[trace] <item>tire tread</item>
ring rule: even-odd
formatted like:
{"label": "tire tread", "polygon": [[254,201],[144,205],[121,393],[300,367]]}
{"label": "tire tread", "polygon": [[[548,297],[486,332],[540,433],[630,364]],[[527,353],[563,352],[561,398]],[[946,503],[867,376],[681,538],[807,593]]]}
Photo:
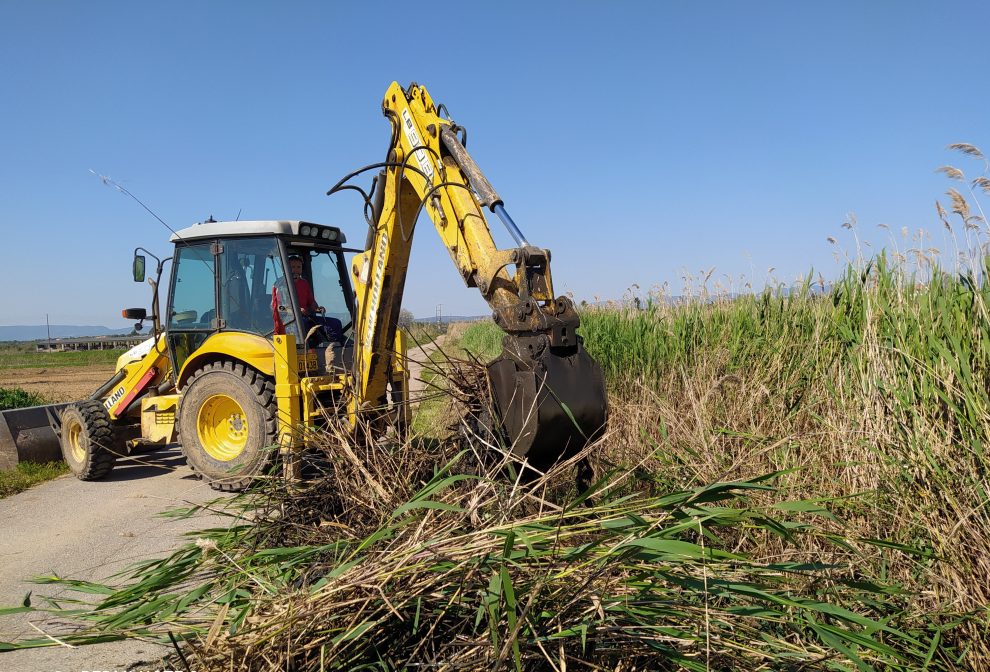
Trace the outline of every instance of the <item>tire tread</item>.
{"label": "tire tread", "polygon": [[[242,363],[229,360],[218,360],[203,366],[192,374],[185,386],[187,392],[196,380],[210,373],[223,372],[237,377],[244,381],[253,392],[257,401],[264,411],[265,421],[265,435],[274,441],[277,425],[277,407],[274,382],[254,369],[246,366]],[[244,490],[254,481],[254,473],[237,479],[209,480],[210,487],[218,491],[233,492]],[[187,463],[195,476],[201,480],[207,480],[208,476],[198,469],[187,456]],[[269,456],[258,468],[259,472],[264,471],[271,462],[271,454],[275,451],[270,451]]]}
{"label": "tire tread", "polygon": [[107,476],[114,468],[117,456],[114,450],[114,442],[113,429],[109,416],[102,402],[95,400],[87,400],[70,405],[65,411],[74,408],[80,415],[88,442],[88,457],[81,471],[74,472],[77,478],[84,481],[98,480]]}

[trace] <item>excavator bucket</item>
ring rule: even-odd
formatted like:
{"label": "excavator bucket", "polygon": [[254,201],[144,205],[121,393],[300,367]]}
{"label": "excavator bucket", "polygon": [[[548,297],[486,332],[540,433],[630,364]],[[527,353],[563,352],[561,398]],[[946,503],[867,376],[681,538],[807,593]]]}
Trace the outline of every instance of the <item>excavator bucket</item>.
{"label": "excavator bucket", "polygon": [[546,348],[532,357],[519,356],[520,348],[505,348],[501,357],[487,367],[501,423],[515,456],[526,461],[537,470],[545,471],[556,462],[569,458],[603,433],[607,418],[607,401],[604,377],[598,364],[578,345],[569,349]]}
{"label": "excavator bucket", "polygon": [[0,470],[13,469],[19,462],[34,462],[41,463],[62,460],[62,455],[59,440],[55,430],[59,423],[62,410],[68,405],[63,403],[0,411]]}

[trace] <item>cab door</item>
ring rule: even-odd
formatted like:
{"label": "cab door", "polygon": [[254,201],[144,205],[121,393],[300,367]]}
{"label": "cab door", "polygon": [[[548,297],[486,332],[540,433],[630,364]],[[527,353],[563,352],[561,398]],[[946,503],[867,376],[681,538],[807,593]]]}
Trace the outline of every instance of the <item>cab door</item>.
{"label": "cab door", "polygon": [[187,358],[200,347],[207,338],[221,328],[222,322],[217,316],[217,301],[218,287],[216,269],[216,244],[211,241],[177,244],[175,252],[169,302],[166,318],[167,341],[174,371],[178,372]]}

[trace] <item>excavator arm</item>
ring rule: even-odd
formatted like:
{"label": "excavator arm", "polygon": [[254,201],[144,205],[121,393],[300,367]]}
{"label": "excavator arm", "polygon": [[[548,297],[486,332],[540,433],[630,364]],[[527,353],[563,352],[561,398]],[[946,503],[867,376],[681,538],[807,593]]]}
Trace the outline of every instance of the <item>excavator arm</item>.
{"label": "excavator arm", "polygon": [[[570,298],[554,296],[549,251],[530,245],[504,208],[504,203],[468,153],[462,139],[467,133],[442,114],[444,108],[435,104],[426,89],[413,83],[406,90],[393,82],[383,99],[383,111],[393,130],[386,161],[374,167],[381,168],[370,201],[371,223],[366,250],[355,257],[351,271],[356,295],[354,392],[353,411],[358,412],[385,407],[387,386],[392,376],[392,351],[416,221],[425,209],[467,287],[476,287],[491,307],[494,320],[505,333],[502,355],[488,367],[500,423],[516,455],[540,470],[580,449],[603,430],[608,411],[601,369],[586,353],[576,331],[580,322]],[[499,216],[517,245],[509,250],[496,247],[484,210]],[[346,178],[327,193],[343,189]]]}

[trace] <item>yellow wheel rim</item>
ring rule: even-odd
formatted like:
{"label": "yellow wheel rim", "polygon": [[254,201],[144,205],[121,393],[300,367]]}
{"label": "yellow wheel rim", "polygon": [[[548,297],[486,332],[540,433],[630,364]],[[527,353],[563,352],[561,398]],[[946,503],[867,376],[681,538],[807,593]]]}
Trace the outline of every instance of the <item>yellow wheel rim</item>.
{"label": "yellow wheel rim", "polygon": [[77,422],[73,422],[67,429],[67,439],[71,454],[75,462],[80,463],[84,462],[86,457],[86,452],[85,448],[82,444],[82,425]]}
{"label": "yellow wheel rim", "polygon": [[200,408],[197,419],[197,428],[201,446],[213,458],[220,461],[230,461],[241,455],[248,441],[248,423],[242,407],[233,399],[227,395],[219,394],[209,397]]}

